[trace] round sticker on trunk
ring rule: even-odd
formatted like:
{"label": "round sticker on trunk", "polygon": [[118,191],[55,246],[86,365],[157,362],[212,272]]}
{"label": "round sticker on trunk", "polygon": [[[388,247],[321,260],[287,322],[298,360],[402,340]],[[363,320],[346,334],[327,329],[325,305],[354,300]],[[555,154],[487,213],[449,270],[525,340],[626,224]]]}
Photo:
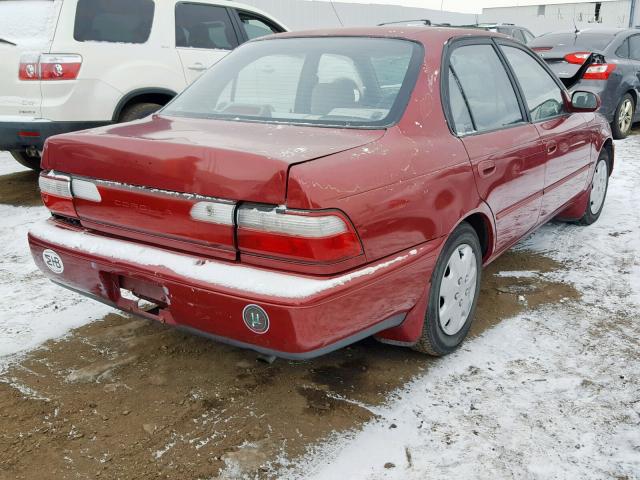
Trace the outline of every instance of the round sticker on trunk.
{"label": "round sticker on trunk", "polygon": [[266,333],[269,328],[269,318],[264,309],[254,304],[249,304],[243,310],[243,320],[248,328],[255,333],[260,334]]}
{"label": "round sticker on trunk", "polygon": [[47,249],[43,251],[42,255],[44,262],[50,270],[57,274],[61,274],[64,270],[64,265],[62,260],[57,253],[50,249]]}

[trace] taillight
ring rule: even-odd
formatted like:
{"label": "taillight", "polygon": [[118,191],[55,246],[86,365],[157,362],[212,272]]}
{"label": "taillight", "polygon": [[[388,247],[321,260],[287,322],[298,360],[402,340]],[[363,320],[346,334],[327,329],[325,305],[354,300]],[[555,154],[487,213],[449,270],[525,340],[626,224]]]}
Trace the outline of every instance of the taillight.
{"label": "taillight", "polygon": [[566,54],[564,58],[568,63],[582,65],[591,54],[591,52],[576,52],[572,53]]}
{"label": "taillight", "polygon": [[607,80],[612,72],[615,70],[616,66],[615,64],[591,64],[587,69],[583,75],[583,79],[588,80]]}
{"label": "taillight", "polygon": [[548,51],[552,49],[552,47],[531,47],[532,50],[536,52]]}
{"label": "taillight", "polygon": [[58,80],[76,80],[82,63],[82,56],[73,54],[45,54],[39,55],[27,54],[22,56],[20,60],[19,77],[22,80],[41,80],[45,81]]}
{"label": "taillight", "polygon": [[42,200],[45,205],[51,212],[66,216],[77,217],[73,201],[73,197],[71,187],[71,179],[69,176],[57,174],[53,171],[48,172],[42,172],[39,178],[39,186],[41,193]]}
{"label": "taillight", "polygon": [[360,255],[362,251],[361,243],[351,223],[342,213],[335,211],[309,211],[293,210],[253,204],[239,207],[237,214],[237,237],[239,251],[274,257],[280,257],[293,260],[315,263],[326,263],[335,262]]}

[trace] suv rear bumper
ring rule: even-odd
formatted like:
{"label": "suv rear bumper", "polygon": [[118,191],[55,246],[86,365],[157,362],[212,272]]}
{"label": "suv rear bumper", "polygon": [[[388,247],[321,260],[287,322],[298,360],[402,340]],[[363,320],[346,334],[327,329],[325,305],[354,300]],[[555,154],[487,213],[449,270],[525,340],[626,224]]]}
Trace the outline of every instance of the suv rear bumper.
{"label": "suv rear bumper", "polygon": [[45,119],[12,117],[4,117],[0,116],[0,151],[24,150],[30,147],[34,147],[38,150],[42,150],[45,140],[51,136],[66,133],[87,129],[105,125],[111,122],[83,121],[50,121]]}
{"label": "suv rear bumper", "polygon": [[[303,359],[316,357],[377,333],[400,325],[424,293],[443,242],[439,239],[343,275],[315,277],[246,266],[237,263],[199,257],[98,234],[50,219],[35,226],[29,234],[29,243],[34,260],[43,273],[56,283],[122,310],[205,335],[216,340],[270,355],[293,359]],[[268,330],[257,334],[248,328],[243,319],[243,310],[249,305],[259,305],[269,316]],[[43,252],[48,249],[53,250],[61,259],[63,267],[62,273],[55,273],[44,263]],[[122,288],[160,306],[152,312],[145,311],[134,301],[123,296]]]}

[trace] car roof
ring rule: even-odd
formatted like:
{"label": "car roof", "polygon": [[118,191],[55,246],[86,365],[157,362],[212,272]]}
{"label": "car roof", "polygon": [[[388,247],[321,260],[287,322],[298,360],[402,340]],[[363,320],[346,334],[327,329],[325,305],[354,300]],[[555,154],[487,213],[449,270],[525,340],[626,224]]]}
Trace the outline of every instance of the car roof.
{"label": "car roof", "polygon": [[480,29],[476,29],[449,27],[428,27],[422,26],[412,27],[400,25],[401,26],[386,26],[342,28],[307,30],[281,33],[258,38],[251,41],[259,41],[263,39],[276,38],[326,37],[343,37],[347,36],[362,37],[403,38],[409,40],[417,41],[421,43],[434,42],[445,42],[450,39],[456,37],[485,36],[507,38],[505,35]]}

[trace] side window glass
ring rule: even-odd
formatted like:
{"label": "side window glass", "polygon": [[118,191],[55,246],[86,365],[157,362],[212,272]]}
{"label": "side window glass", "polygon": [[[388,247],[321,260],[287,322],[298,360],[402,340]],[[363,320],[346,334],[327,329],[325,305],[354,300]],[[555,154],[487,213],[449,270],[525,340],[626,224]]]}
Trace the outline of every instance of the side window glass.
{"label": "side window glass", "polygon": [[616,51],[616,55],[619,57],[624,58],[630,58],[629,51],[629,38],[627,38],[620,46]]}
{"label": "side window glass", "polygon": [[458,82],[452,70],[450,68],[448,82],[449,104],[450,110],[454,124],[454,129],[457,134],[462,135],[473,132],[475,129],[465,100],[460,89]]}
{"label": "side window glass", "polygon": [[457,77],[463,92],[467,100],[477,131],[495,130],[519,123],[524,121],[513,86],[502,63],[493,47],[485,44],[463,46],[454,50],[450,58],[450,66]]}
{"label": "side window glass", "polygon": [[513,32],[513,37],[517,40],[523,43],[526,43],[526,39],[525,38],[522,30],[518,29],[514,29]]}
{"label": "side window glass", "polygon": [[279,31],[276,27],[259,18],[245,12],[239,11],[238,14],[246,34],[249,40],[274,33],[278,33]]}
{"label": "side window glass", "polygon": [[630,58],[636,60],[640,60],[640,35],[634,35],[628,38],[629,44],[629,53]]}
{"label": "side window glass", "polygon": [[553,79],[537,61],[524,51],[513,47],[503,46],[502,48],[521,86],[532,120],[539,121],[559,115],[564,112],[564,102],[561,90]]}
{"label": "side window glass", "polygon": [[235,48],[238,44],[228,12],[224,7],[200,4],[186,3],[177,3],[175,13],[176,24],[175,28],[176,38],[176,47],[211,49],[222,49],[229,50]]}
{"label": "side window glass", "polygon": [[529,43],[531,41],[535,38],[533,34],[528,31],[524,30],[523,33],[525,39],[525,43]]}
{"label": "side window glass", "polygon": [[74,27],[74,39],[79,42],[92,41],[120,43],[134,43],[138,44],[145,43],[149,38],[153,21],[155,5],[153,0],[114,0],[98,2],[91,0],[79,0],[77,6]]}

